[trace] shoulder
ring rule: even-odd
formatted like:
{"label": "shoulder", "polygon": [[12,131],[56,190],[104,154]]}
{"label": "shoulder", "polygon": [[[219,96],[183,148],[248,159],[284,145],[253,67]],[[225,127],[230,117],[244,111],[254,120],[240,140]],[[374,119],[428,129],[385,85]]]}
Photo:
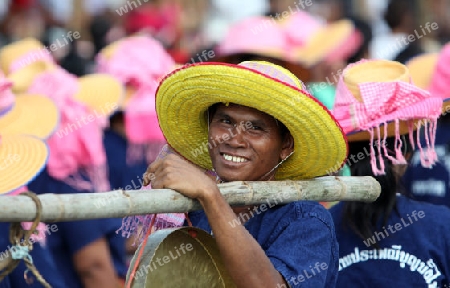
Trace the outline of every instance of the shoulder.
{"label": "shoulder", "polygon": [[327,209],[317,202],[309,201],[296,201],[283,205],[275,206],[267,211],[262,218],[262,222],[268,222],[277,223],[277,227],[285,227],[289,225],[302,225],[302,230],[310,228],[314,226],[320,227],[320,229],[327,227],[330,232],[334,232],[334,224],[331,215]]}
{"label": "shoulder", "polygon": [[448,229],[448,223],[450,223],[450,208],[446,206],[442,205],[438,205],[426,202],[418,201],[409,198],[404,196],[397,196],[397,207],[400,214],[412,215],[413,214],[420,218],[422,223],[428,223],[427,227],[436,229],[445,228],[444,230],[449,232],[448,234],[450,235],[450,229]]}
{"label": "shoulder", "polygon": [[121,147],[126,146],[126,140],[118,134],[112,130],[109,129],[104,131],[103,137],[103,141],[105,148],[105,149],[110,150],[117,149]]}

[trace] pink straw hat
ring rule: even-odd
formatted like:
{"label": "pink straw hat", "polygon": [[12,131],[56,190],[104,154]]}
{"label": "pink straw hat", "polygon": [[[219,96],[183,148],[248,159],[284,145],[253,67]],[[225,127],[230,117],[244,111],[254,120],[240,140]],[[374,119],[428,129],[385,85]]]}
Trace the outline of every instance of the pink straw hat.
{"label": "pink straw hat", "polygon": [[220,57],[226,57],[231,55],[247,53],[270,57],[277,59],[286,60],[288,45],[288,41],[280,26],[275,19],[268,17],[258,16],[248,18],[230,27],[225,37],[218,46],[217,50]]}
{"label": "pink straw hat", "polygon": [[[427,91],[414,86],[411,82],[411,78],[408,70],[405,66],[398,62],[382,60],[362,60],[356,63],[348,65],[341,76],[338,85],[333,113],[347,135],[349,142],[371,140],[371,156],[373,172],[377,175],[384,173],[383,161],[380,161],[381,168],[376,167],[375,151],[372,144],[376,139],[379,157],[386,156],[394,163],[401,164],[406,164],[401,149],[400,135],[409,134],[411,143],[414,147],[416,143],[421,152],[422,165],[429,168],[436,160],[436,154],[434,150],[434,143],[437,119],[440,115],[442,104],[442,99],[431,94]],[[381,140],[395,135],[396,140],[395,157],[388,156],[385,145],[380,145]],[[414,141],[412,132],[417,129],[419,135],[422,125],[429,149],[423,150],[418,139]]]}

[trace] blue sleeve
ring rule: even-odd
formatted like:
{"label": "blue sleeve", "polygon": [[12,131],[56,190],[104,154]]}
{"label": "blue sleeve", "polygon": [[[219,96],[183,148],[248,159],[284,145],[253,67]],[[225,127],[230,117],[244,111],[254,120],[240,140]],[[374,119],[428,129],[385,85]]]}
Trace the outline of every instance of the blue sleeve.
{"label": "blue sleeve", "polygon": [[88,220],[69,222],[62,222],[58,223],[58,229],[61,229],[62,234],[65,242],[71,255],[73,255],[86,246],[98,240],[104,236],[104,232],[102,226],[102,219],[95,219],[93,220]]}
{"label": "blue sleeve", "polygon": [[[48,249],[44,248],[38,243],[33,243],[33,250],[29,253],[32,257],[33,262],[36,268],[43,278],[49,283],[52,288],[61,288],[68,287],[64,283],[62,276],[58,271],[51,255]],[[27,269],[27,268],[22,259],[20,263],[8,277],[12,288],[13,287],[40,288],[44,287],[36,278],[32,272],[29,270],[26,275],[32,279],[32,283],[28,285],[24,278],[24,273]]]}
{"label": "blue sleeve", "polygon": [[[285,279],[291,287],[309,287],[313,288],[328,287],[334,287],[337,277],[337,268],[338,260],[337,241],[335,235],[331,229],[333,226],[315,217],[308,217],[301,219],[295,220],[285,227],[283,231],[278,231],[279,235],[270,247],[266,250],[266,254],[269,258],[275,267]],[[331,247],[336,247],[335,252]]]}
{"label": "blue sleeve", "polygon": [[115,232],[121,227],[122,223],[122,218],[112,218],[110,219],[101,219],[103,223],[104,229],[104,234],[108,241],[112,259],[117,272],[120,277],[125,278],[127,273],[128,268],[127,263],[126,240],[127,238],[123,237],[120,233]]}
{"label": "blue sleeve", "polygon": [[3,280],[0,280],[0,288],[11,288],[11,285],[9,279],[10,276],[6,276]]}

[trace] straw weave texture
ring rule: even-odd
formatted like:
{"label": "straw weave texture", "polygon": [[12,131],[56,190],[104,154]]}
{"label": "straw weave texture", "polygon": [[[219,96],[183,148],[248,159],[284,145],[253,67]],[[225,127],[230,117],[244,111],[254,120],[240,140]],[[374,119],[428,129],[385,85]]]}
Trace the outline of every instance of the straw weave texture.
{"label": "straw weave texture", "polygon": [[[347,151],[346,139],[340,127],[326,108],[305,92],[264,75],[256,71],[239,66],[215,63],[191,66],[176,71],[163,80],[157,93],[156,106],[160,126],[169,144],[179,153],[192,162],[206,169],[213,169],[207,149],[207,123],[206,112],[209,107],[216,103],[233,103],[254,108],[271,115],[282,122],[289,130],[294,137],[295,153],[285,162],[280,167],[276,175],[277,180],[289,179],[293,180],[306,179],[324,175],[332,170],[338,170],[346,157]],[[197,153],[201,149],[203,153]]]}

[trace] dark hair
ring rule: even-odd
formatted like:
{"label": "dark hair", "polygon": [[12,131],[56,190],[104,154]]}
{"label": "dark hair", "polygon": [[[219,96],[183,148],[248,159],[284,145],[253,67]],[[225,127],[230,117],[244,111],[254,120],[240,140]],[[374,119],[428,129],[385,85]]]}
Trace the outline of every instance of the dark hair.
{"label": "dark hair", "polygon": [[369,46],[373,38],[373,32],[371,27],[369,23],[357,17],[353,16],[348,18],[353,22],[353,23],[356,29],[362,34],[363,40],[357,51],[352,55],[348,58],[347,63],[353,63],[358,61],[365,57],[365,53],[369,51]]}
{"label": "dark hair", "polygon": [[124,119],[124,112],[122,111],[116,111],[110,116],[109,120],[109,124],[110,128],[111,128],[117,124],[122,123],[123,123]]}
{"label": "dark hair", "polygon": [[384,14],[384,19],[391,30],[396,28],[400,26],[404,20],[405,15],[410,14],[414,14],[413,5],[412,1],[410,0],[390,0],[388,4],[387,8]]}
{"label": "dark hair", "polygon": [[[373,233],[386,225],[392,212],[399,213],[396,207],[396,198],[397,193],[405,194],[398,175],[394,171],[392,162],[384,156],[382,158],[385,168],[385,175],[375,176],[372,170],[371,161],[370,157],[367,157],[354,163],[350,166],[352,176],[372,176],[380,183],[381,189],[381,193],[378,199],[372,203],[358,202],[345,202],[343,210],[343,222],[344,228],[349,228],[355,232],[359,237],[365,240],[373,236]],[[349,143],[349,155],[356,155],[362,152],[370,151],[370,144],[366,141]],[[404,154],[412,152],[412,147],[409,142],[408,135],[401,137],[403,152]],[[388,150],[394,151],[395,141],[394,136],[386,139],[385,145]],[[373,247],[379,248],[377,243],[370,245]],[[380,165],[377,155],[377,165]]]}
{"label": "dark hair", "polygon": [[[280,133],[281,139],[285,139],[290,132],[287,128],[281,121],[277,120],[274,118],[276,122],[277,122],[280,129]],[[216,103],[211,106],[208,109],[206,113],[209,115],[209,121],[211,121],[211,120],[215,114],[219,105],[224,104],[222,103]]]}

